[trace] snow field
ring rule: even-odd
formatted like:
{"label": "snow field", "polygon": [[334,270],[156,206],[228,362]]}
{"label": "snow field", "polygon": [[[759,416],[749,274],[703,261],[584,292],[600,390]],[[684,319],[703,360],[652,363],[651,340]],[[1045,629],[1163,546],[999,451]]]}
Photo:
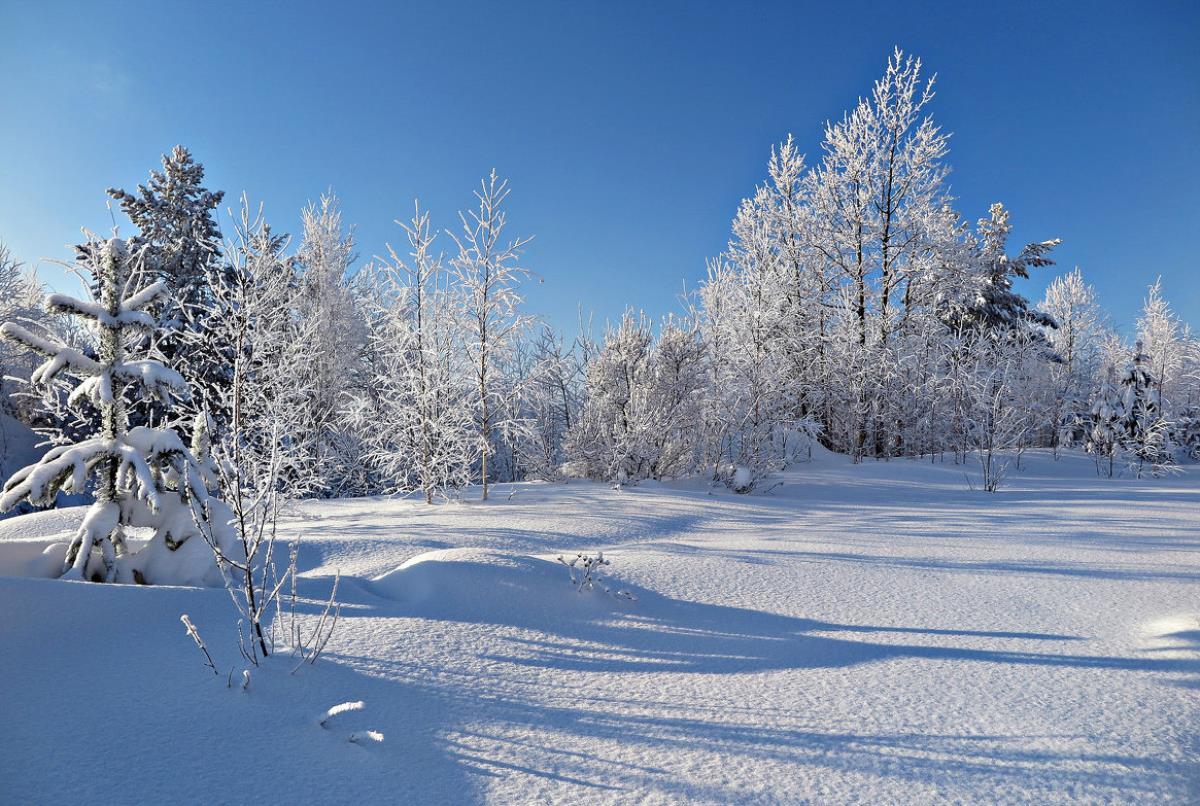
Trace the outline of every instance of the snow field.
{"label": "snow field", "polygon": [[[10,728],[0,740],[0,802],[321,802],[874,803],[1189,803],[1200,799],[1200,596],[1200,494],[1194,473],[1143,482],[1097,479],[1088,459],[1071,455],[1056,464],[1038,453],[997,495],[968,491],[961,467],[902,461],[855,466],[827,454],[787,475],[772,495],[738,496],[693,482],[621,489],[587,483],[498,486],[493,501],[430,506],[411,500],[367,499],[304,503],[289,514],[281,534],[301,536],[301,611],[315,621],[337,568],[342,574],[343,617],[324,657],[294,674],[283,656],[256,670],[242,692],[229,600],[221,590],[98,585],[12,577],[0,578],[0,710]],[[80,509],[7,520],[0,536],[0,574],[28,575],[45,542],[71,530]],[[638,596],[636,603],[574,590],[556,555],[601,551],[613,562],[608,571]],[[178,621],[188,612],[223,672],[234,670],[233,687],[212,675]],[[365,704],[318,726],[330,707],[359,700]],[[126,763],[112,769],[112,748]]]}

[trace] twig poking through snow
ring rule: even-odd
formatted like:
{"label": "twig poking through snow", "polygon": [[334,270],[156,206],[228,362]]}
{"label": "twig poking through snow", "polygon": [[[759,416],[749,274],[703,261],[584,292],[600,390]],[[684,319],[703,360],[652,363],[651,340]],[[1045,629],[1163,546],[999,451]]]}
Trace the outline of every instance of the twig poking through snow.
{"label": "twig poking through snow", "polygon": [[[340,579],[340,571],[336,571],[331,593],[314,631],[307,640],[297,636],[297,643],[293,650],[299,654],[300,660],[291,671],[292,675],[305,663],[314,664],[324,649],[336,626],[340,612],[341,604],[335,603]],[[295,578],[294,555],[289,573]],[[295,622],[295,607],[293,602],[292,618]],[[293,628],[295,635],[299,636],[299,629]],[[332,610],[332,620],[329,618]]]}
{"label": "twig poking through snow", "polygon": [[186,629],[187,633],[194,641],[197,646],[203,653],[206,659],[206,666],[213,670],[215,676],[219,677],[219,673],[208,650],[198,632],[187,614],[182,614],[180,618]]}
{"label": "twig poking through snow", "polygon": [[614,590],[602,581],[604,577],[601,569],[605,566],[611,565],[611,561],[605,559],[602,552],[594,556],[579,553],[570,561],[565,560],[561,555],[556,559],[568,568],[571,582],[578,592],[589,591],[594,589],[598,586],[603,592],[615,598],[622,598],[632,601],[636,601],[638,597],[626,590]]}
{"label": "twig poking through snow", "polygon": [[363,710],[365,706],[364,701],[348,701],[331,707],[326,712],[318,724],[323,728],[327,728],[330,721],[341,714],[353,711]]}
{"label": "twig poking through snow", "polygon": [[361,745],[376,743],[381,743],[385,740],[382,732],[371,730],[357,731],[350,734],[348,740],[353,743]]}

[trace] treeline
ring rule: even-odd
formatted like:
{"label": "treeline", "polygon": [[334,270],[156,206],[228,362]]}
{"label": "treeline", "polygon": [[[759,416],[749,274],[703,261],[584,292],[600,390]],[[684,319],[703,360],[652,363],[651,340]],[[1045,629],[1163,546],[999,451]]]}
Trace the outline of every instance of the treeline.
{"label": "treeline", "polygon": [[[204,168],[178,146],[135,192],[108,190],[132,223],[142,264],[169,288],[149,351],[180,372],[193,391],[182,407],[130,401],[130,421],[190,432],[199,414],[208,422],[206,439],[280,463],[279,482],[291,496],[337,496],[419,491],[430,501],[471,484],[510,480],[578,476],[621,482],[702,474],[744,491],[820,445],[858,459],[912,456],[981,464],[986,488],[998,486],[1008,457],[1032,447],[1084,447],[1104,473],[1156,471],[1200,452],[1200,346],[1152,285],[1132,344],[1117,336],[1078,269],[1055,279],[1036,306],[1014,291],[1014,282],[1053,264],[1054,239],[1013,248],[1009,212],[998,203],[973,227],[955,209],[946,183],[948,138],[929,114],[935,82],[922,78],[920,61],[896,51],[870,94],[825,131],[820,157],[809,166],[790,136],[771,151],[765,182],[739,206],[727,251],[710,261],[707,276],[680,313],[656,325],[632,309],[598,341],[583,327],[571,338],[523,311],[524,237],[511,234],[505,211],[508,184],[494,174],[484,179],[454,230],[439,230],[419,205],[400,224],[397,241],[356,271],[356,241],[331,194],[303,210],[295,248],[244,197],[222,232],[216,214],[224,196],[203,187]],[[35,306],[39,284],[5,253],[0,256],[1,317],[34,323],[84,352],[95,349],[92,337]],[[96,413],[64,393],[23,400],[11,384],[34,365],[11,346],[3,355],[9,413],[60,435]],[[89,264],[99,240],[77,247],[81,265]]]}

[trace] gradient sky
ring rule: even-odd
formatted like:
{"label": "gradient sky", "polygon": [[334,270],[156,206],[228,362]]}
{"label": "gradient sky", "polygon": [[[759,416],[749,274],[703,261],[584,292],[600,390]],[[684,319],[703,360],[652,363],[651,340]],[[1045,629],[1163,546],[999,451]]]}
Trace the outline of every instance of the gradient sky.
{"label": "gradient sky", "polygon": [[[1133,321],[1148,284],[1161,274],[1168,297],[1182,317],[1200,326],[1200,71],[1200,3],[766,3],[642,2],[61,3],[0,1],[0,237],[25,262],[67,257],[81,226],[107,231],[104,187],[136,185],[175,142],[188,145],[208,169],[209,186],[263,201],[275,229],[296,232],[302,204],[333,186],[366,258],[403,236],[391,220],[407,214],[418,195],[442,227],[452,226],[480,177],[494,167],[512,180],[510,223],[514,234],[536,235],[525,261],[543,280],[528,290],[529,309],[571,328],[579,302],[604,321],[631,304],[661,316],[704,275],[704,258],[722,250],[737,203],[763,179],[770,146],[792,132],[811,159],[818,155],[822,126],[867,93],[895,44],[920,56],[940,80],[933,113],[952,138],[952,187],[963,215],[974,221],[997,199],[1012,209],[1016,241],[1062,237],[1058,270],[1080,265],[1119,325]],[[1044,270],[1024,290],[1038,297],[1055,270]],[[42,263],[41,276],[61,287],[61,270]]]}

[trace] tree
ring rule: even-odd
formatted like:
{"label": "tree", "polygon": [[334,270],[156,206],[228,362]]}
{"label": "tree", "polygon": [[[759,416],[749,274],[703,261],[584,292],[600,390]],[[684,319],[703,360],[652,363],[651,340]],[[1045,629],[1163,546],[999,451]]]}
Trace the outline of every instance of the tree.
{"label": "tree", "polygon": [[1094,456],[1098,473],[1102,471],[1110,478],[1114,475],[1115,458],[1124,436],[1121,424],[1125,415],[1124,399],[1116,379],[1115,369],[1109,367],[1105,380],[1100,385],[1093,398],[1089,427],[1087,433],[1086,450]]}
{"label": "tree", "polygon": [[997,339],[1016,333],[1039,341],[1044,338],[1039,328],[1055,329],[1059,324],[1047,313],[1030,307],[1027,299],[1013,290],[1013,278],[1029,279],[1029,268],[1054,265],[1048,254],[1061,242],[1057,239],[1027,244],[1015,257],[1007,255],[1007,243],[1011,228],[1009,212],[998,202],[989,207],[989,217],[978,221],[979,232],[976,283],[973,298],[957,309],[951,309],[951,315],[959,318],[964,326],[978,329]]}
{"label": "tree", "polygon": [[745,202],[735,228],[742,236],[728,254],[728,260],[710,262],[708,279],[699,291],[701,332],[706,349],[707,394],[703,403],[706,461],[712,466],[714,477],[730,483],[736,467],[748,473],[747,488],[785,463],[784,442],[786,433],[799,421],[803,391],[792,369],[802,363],[796,352],[802,349],[796,338],[788,338],[787,310],[774,303],[782,300],[776,274],[765,271],[753,256],[763,254],[752,245],[758,240],[757,229],[748,225],[750,206]]}
{"label": "tree", "polygon": [[366,390],[358,395],[351,411],[367,450],[366,459],[382,471],[384,488],[391,492],[421,490],[427,502],[468,485],[478,451],[478,441],[461,364],[460,321],[441,256],[434,254],[429,215],[417,204],[411,221],[397,223],[404,229],[409,249],[407,260],[388,244],[388,258],[379,258],[369,271],[368,336],[374,369]]}
{"label": "tree", "polygon": [[330,192],[321,196],[319,203],[310,203],[302,213],[303,237],[295,259],[300,277],[296,304],[298,317],[310,323],[311,337],[303,367],[309,398],[304,405],[304,430],[315,435],[315,462],[320,471],[317,491],[324,496],[359,495],[372,492],[360,482],[365,449],[343,415],[364,383],[366,370],[362,357],[367,333],[359,305],[346,279],[355,258],[353,231],[344,228],[338,198]]}
{"label": "tree", "polygon": [[1123,410],[1120,425],[1122,447],[1131,454],[1139,478],[1148,463],[1155,472],[1170,459],[1166,440],[1168,433],[1168,424],[1162,416],[1158,379],[1147,369],[1151,359],[1143,351],[1143,342],[1137,341],[1131,359],[1126,365],[1120,377]]}
{"label": "tree", "polygon": [[[24,266],[11,253],[7,246],[0,242],[0,322],[17,322],[45,336],[50,317],[40,304],[44,294],[44,289],[34,273],[25,270]],[[35,366],[32,361],[36,355],[19,343],[0,341],[0,409],[11,415],[19,415],[13,384],[13,380],[27,381],[29,374]]]}
{"label": "tree", "polygon": [[203,186],[205,171],[186,147],[177,144],[170,153],[162,156],[162,170],[152,170],[146,184],[137,186],[136,193],[110,187],[107,192],[138,229],[142,243],[143,262],[164,285],[166,295],[159,316],[161,325],[154,335],[151,350],[179,371],[193,393],[173,410],[153,409],[137,418],[148,417],[151,424],[162,419],[183,435],[199,411],[210,411],[221,428],[228,414],[215,405],[218,389],[228,382],[228,346],[216,340],[199,313],[211,298],[213,270],[220,262],[220,232],[214,214],[224,196],[223,191],[211,191]]}
{"label": "tree", "polygon": [[1195,347],[1189,328],[1175,315],[1162,293],[1162,283],[1160,278],[1149,287],[1141,316],[1137,319],[1137,337],[1144,350],[1146,369],[1155,379],[1155,394],[1165,412],[1197,402],[1196,377],[1189,377],[1189,364],[1193,363]]}
{"label": "tree", "polygon": [[[170,429],[128,428],[127,410],[130,400],[151,399],[164,403],[188,392],[183,376],[155,360],[138,357],[128,349],[143,342],[135,337],[153,332],[157,324],[146,309],[165,300],[168,291],[163,280],[147,284],[142,255],[136,243],[114,237],[104,242],[91,238],[80,250],[100,292],[95,300],[85,301],[61,294],[47,296],[47,309],[88,320],[98,333],[98,353],[95,359],[11,321],[0,327],[0,334],[47,358],[31,377],[32,384],[47,386],[71,378],[77,381],[67,400],[74,406],[91,405],[99,415],[92,438],[50,449],[39,462],[20,471],[8,481],[0,498],[0,510],[7,510],[24,499],[35,505],[50,505],[60,490],[83,492],[91,475],[95,480],[95,500],[66,551],[62,575],[99,581],[192,582],[210,578],[215,567],[204,540],[191,540],[199,531],[192,509],[197,507],[214,541],[232,553],[228,509],[208,492],[203,464]],[[155,530],[148,546],[133,554],[124,539],[128,527],[149,527]]]}
{"label": "tree", "polygon": [[937,265],[949,199],[945,185],[948,137],[924,111],[933,98],[935,78],[921,79],[922,62],[897,50],[889,60],[884,76],[874,83],[873,92],[840,121],[826,125],[821,164],[805,178],[811,225],[809,243],[829,280],[829,296],[821,303],[839,306],[854,326],[848,334],[857,344],[842,347],[843,358],[857,363],[841,366],[855,380],[832,406],[857,418],[851,426],[849,452],[857,459],[868,452],[883,453],[894,443],[895,424],[879,405],[876,390],[883,381],[893,334],[903,330],[911,314],[920,308],[937,287],[931,280],[930,267]]}
{"label": "tree", "polygon": [[[225,264],[211,270],[221,276],[204,311],[212,333],[231,346],[230,382],[220,389],[216,404],[230,413],[228,428],[211,443],[204,427],[197,431],[192,451],[198,455],[211,452],[210,473],[219,483],[231,511],[230,521],[237,551],[229,551],[211,528],[203,528],[242,618],[238,628],[242,653],[252,662],[269,653],[263,622],[282,585],[273,562],[277,519],[282,502],[319,490],[322,480],[318,465],[320,433],[313,429],[306,404],[311,400],[310,376],[303,371],[316,335],[317,320],[300,317],[297,308],[300,286],[293,261],[284,255],[288,239],[272,232],[259,209],[255,213],[243,195],[240,212],[231,225],[233,234],[224,247]],[[283,577],[295,574],[294,561]]]}
{"label": "tree", "polygon": [[651,325],[644,313],[636,317],[627,309],[619,326],[606,334],[603,345],[587,367],[586,402],[578,420],[568,436],[567,451],[573,471],[590,478],[619,482],[634,481],[645,477],[646,460],[639,442],[645,431],[644,410],[638,403],[646,398],[643,390],[650,372]]}
{"label": "tree", "polygon": [[[228,430],[212,434],[213,451],[221,463],[237,470],[236,483],[272,478],[271,488],[285,499],[302,497],[320,489],[323,482],[318,462],[320,434],[309,418],[312,378],[307,369],[318,322],[300,315],[303,291],[294,260],[285,254],[289,238],[273,231],[260,208],[254,209],[243,195],[238,214],[231,219],[231,236],[223,246],[224,264],[210,270],[222,280],[212,284],[213,296],[202,312],[217,337],[231,346],[230,382],[219,390],[216,405],[231,414]],[[231,503],[239,503],[233,486],[228,491]]]}
{"label": "tree", "polygon": [[497,431],[509,430],[520,425],[502,414],[502,395],[498,365],[507,358],[529,320],[518,312],[522,299],[518,290],[530,272],[519,263],[522,250],[532,238],[504,240],[507,214],[504,208],[509,192],[507,180],[501,180],[493,170],[475,193],[477,204],[476,210],[460,213],[461,231],[451,234],[459,251],[451,263],[459,288],[464,324],[464,341],[472,377],[471,406],[475,413],[480,451],[480,472],[483,500],[487,500],[489,488],[489,460]]}
{"label": "tree", "polygon": [[567,439],[566,450],[574,472],[593,478],[622,483],[676,477],[695,469],[701,396],[704,387],[703,346],[695,329],[669,319],[664,323],[657,344],[653,338],[651,321],[643,314],[636,315],[630,310],[625,313],[620,326],[607,333],[604,344],[587,368],[587,402]]}
{"label": "tree", "polygon": [[1086,437],[1085,423],[1088,412],[1088,398],[1100,369],[1102,341],[1106,333],[1105,317],[1097,302],[1094,288],[1084,282],[1081,271],[1077,268],[1071,272],[1056,278],[1050,283],[1038,308],[1055,321],[1058,327],[1045,330],[1045,337],[1050,348],[1059,360],[1049,365],[1054,391],[1050,439],[1056,455],[1060,444],[1081,444]]}

